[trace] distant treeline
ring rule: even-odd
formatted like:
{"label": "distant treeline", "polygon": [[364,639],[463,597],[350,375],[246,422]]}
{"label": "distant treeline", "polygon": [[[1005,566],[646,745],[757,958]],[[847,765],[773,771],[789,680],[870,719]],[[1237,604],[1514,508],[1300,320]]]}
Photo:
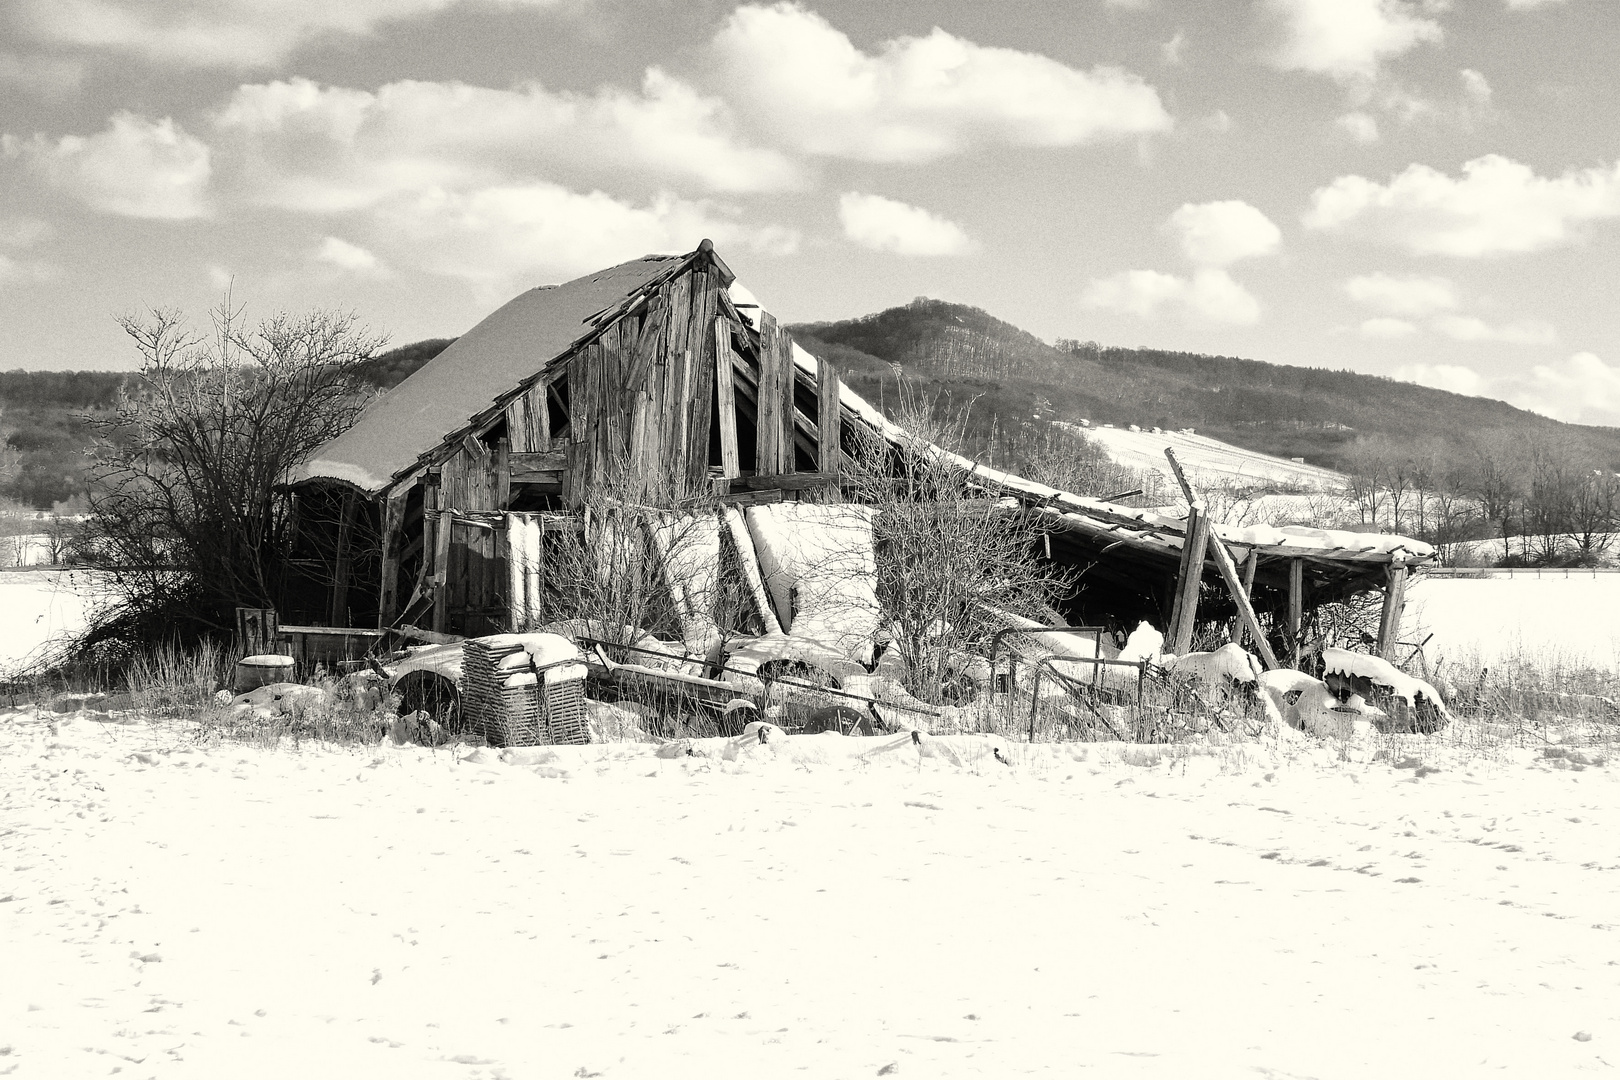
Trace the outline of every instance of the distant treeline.
{"label": "distant treeline", "polygon": [[[87,452],[89,439],[84,417],[110,412],[129,374],[103,371],[14,371],[0,373],[0,499],[45,511],[85,492],[89,463]],[[418,341],[380,354],[367,364],[366,380],[381,391],[393,387],[447,347],[454,338]]]}
{"label": "distant treeline", "polygon": [[1349,371],[1288,366],[1224,356],[1154,349],[1103,346],[1094,341],[1062,340],[1053,346],[976,308],[923,298],[904,306],[852,320],[790,327],[800,343],[842,365],[852,386],[873,398],[894,398],[901,378],[926,392],[957,403],[973,402],[970,430],[982,439],[1038,418],[1193,429],[1248,449],[1347,471],[1364,437],[1378,436],[1412,448],[1438,438],[1461,454],[1481,438],[1500,436],[1563,443],[1611,470],[1620,470],[1620,429],[1563,424],[1509,405]]}

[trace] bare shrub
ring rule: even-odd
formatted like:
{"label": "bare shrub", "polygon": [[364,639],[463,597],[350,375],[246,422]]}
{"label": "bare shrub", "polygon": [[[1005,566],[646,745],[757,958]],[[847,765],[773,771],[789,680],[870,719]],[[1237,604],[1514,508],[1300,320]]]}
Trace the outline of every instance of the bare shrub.
{"label": "bare shrub", "polygon": [[249,328],[228,296],[211,314],[211,331],[203,334],[175,309],[160,309],[121,320],[142,361],[109,415],[90,420],[96,454],[86,543],[104,566],[113,602],[108,616],[89,632],[87,646],[109,645],[131,654],[142,643],[173,635],[187,641],[231,629],[234,606],[275,606],[284,580],[291,522],[284,484],[289,470],[314,449],[349,426],[369,397],[363,365],[383,343],[346,313],[319,311],[300,316],[278,313]]}
{"label": "bare shrub", "polygon": [[1072,583],[1065,573],[1040,557],[1042,531],[1017,507],[974,482],[973,472],[941,448],[960,446],[965,413],[941,419],[933,403],[905,394],[896,421],[909,434],[899,446],[862,431],[850,479],[857,499],[876,508],[874,530],[881,629],[901,659],[905,689],[925,702],[938,703],[950,682],[953,654],[985,649],[992,634],[1004,625],[996,613],[1009,612],[1058,624],[1051,605]]}

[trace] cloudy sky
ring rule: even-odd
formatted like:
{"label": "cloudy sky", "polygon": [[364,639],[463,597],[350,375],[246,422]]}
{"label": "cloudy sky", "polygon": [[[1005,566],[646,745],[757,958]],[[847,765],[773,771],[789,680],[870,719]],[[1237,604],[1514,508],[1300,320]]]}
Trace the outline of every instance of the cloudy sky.
{"label": "cloudy sky", "polygon": [[159,304],[203,311],[229,282],[250,313],[327,304],[350,308],[397,343],[461,332],[514,293],[652,251],[688,250],[706,235],[766,305],[788,320],[854,317],[924,295],[974,304],[1036,333],[1364,371],[1499,397],[1569,420],[1620,425],[1620,87],[1613,66],[1620,0],[834,0],[740,5],[709,0],[0,0],[0,339],[7,368],[110,368],[131,362],[112,316]]}

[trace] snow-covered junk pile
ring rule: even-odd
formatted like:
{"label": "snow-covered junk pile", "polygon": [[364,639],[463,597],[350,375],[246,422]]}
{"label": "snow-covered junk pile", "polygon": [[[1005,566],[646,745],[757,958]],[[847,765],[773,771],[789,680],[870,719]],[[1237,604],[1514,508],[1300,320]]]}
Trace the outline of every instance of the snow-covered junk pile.
{"label": "snow-covered junk pile", "polygon": [[[1230,528],[1211,523],[1178,466],[1190,509],[1185,519],[1118,506],[982,467],[897,426],[789,337],[706,242],[685,256],[650,256],[515,297],[369,408],[352,428],[320,448],[290,478],[302,527],[280,618],[329,650],[290,649],[301,669],[367,669],[422,740],[457,737],[515,745],[593,739],[721,736],[997,732],[1005,737],[1164,740],[1292,727],[1317,734],[1437,731],[1450,718],[1440,694],[1395,663],[1406,574],[1434,557],[1427,545],[1402,537],[1292,528]],[[1377,634],[1350,633],[1334,611],[1374,591],[1384,596]],[[892,523],[926,500],[934,513],[921,544],[902,543]],[[1040,603],[1017,581],[1053,584]]]}

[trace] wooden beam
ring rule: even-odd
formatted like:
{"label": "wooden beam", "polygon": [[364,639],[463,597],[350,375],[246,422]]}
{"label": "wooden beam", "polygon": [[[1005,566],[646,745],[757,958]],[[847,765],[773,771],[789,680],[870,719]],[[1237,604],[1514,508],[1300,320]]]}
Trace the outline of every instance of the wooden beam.
{"label": "wooden beam", "polygon": [[817,466],[821,474],[837,477],[841,470],[841,424],[840,379],[836,370],[827,360],[818,358],[817,384],[818,398],[818,453]]}
{"label": "wooden beam", "polygon": [[1254,645],[1268,671],[1281,667],[1274,653],[1260,628],[1256,614],[1248,597],[1245,593],[1236,566],[1224,543],[1211,529],[1207,536],[1207,546],[1209,554],[1214,560],[1238,608],[1239,617],[1254,640]]}
{"label": "wooden beam", "polygon": [[1196,501],[1190,506],[1184,542],[1183,559],[1178,575],[1176,599],[1172,615],[1173,634],[1170,651],[1179,656],[1190,650],[1195,625],[1204,560],[1203,554],[1210,536],[1209,524],[1204,505]]}
{"label": "wooden beam", "polygon": [[411,489],[409,485],[401,485],[385,499],[384,518],[381,541],[381,572],[378,629],[387,627],[397,614],[400,566],[402,555],[402,531],[405,515],[405,507]]}
{"label": "wooden beam", "polygon": [[[1243,592],[1250,599],[1252,605],[1254,583],[1258,562],[1258,551],[1257,547],[1251,547],[1243,568]],[[1240,617],[1234,616],[1229,633],[1230,640],[1242,646],[1243,642],[1244,628]]]}
{"label": "wooden beam", "polygon": [[[1209,555],[1215,562],[1238,609],[1239,619],[1254,639],[1255,646],[1268,671],[1280,666],[1268,642],[1261,631],[1257,617],[1231,555],[1224,543],[1212,529],[1207,529],[1205,543]],[[1190,503],[1202,509],[1202,504],[1199,500],[1172,448],[1166,446],[1165,453],[1180,487]]]}
{"label": "wooden beam", "polygon": [[1302,659],[1300,637],[1303,618],[1303,609],[1304,559],[1292,557],[1289,561],[1289,575],[1287,621],[1287,630],[1289,638],[1291,666],[1298,670]]}
{"label": "wooden beam", "polygon": [[719,426],[722,477],[731,478],[740,476],[740,461],[737,438],[735,391],[735,366],[737,359],[732,348],[731,322],[723,316],[715,318],[715,356],[716,420]]}
{"label": "wooden beam", "polygon": [[797,473],[792,475],[756,476],[742,476],[729,479],[729,491],[734,492],[771,490],[794,491],[801,491],[824,486],[836,486],[839,482],[839,476],[822,473]]}
{"label": "wooden beam", "polygon": [[513,483],[522,483],[534,481],[557,482],[559,472],[566,466],[566,453],[563,449],[530,453],[510,453],[507,459],[509,479]]}
{"label": "wooden beam", "polygon": [[1405,587],[1408,571],[1407,564],[1399,559],[1390,563],[1387,573],[1388,577],[1381,617],[1377,645],[1378,655],[1387,660],[1392,660],[1400,628],[1400,623],[1404,609]]}
{"label": "wooden beam", "polygon": [[352,491],[346,491],[341,506],[333,584],[329,614],[329,623],[333,626],[346,626],[348,622],[348,592],[351,563],[351,547],[354,519],[357,509],[358,495]]}

